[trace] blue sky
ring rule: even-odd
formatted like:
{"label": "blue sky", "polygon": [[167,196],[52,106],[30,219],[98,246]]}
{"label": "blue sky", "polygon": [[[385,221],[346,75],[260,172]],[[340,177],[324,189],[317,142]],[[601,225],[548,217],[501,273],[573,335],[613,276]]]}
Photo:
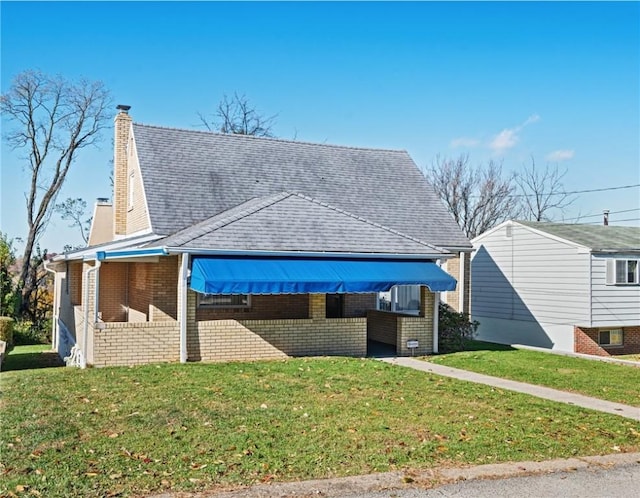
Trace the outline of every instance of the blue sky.
{"label": "blue sky", "polygon": [[[468,152],[472,163],[501,160],[506,171],[518,171],[534,156],[538,165],[555,164],[566,170],[565,189],[575,191],[640,184],[640,3],[481,2],[339,3],[93,2],[2,2],[1,9],[1,89],[6,92],[14,75],[29,67],[71,78],[84,77],[105,82],[117,103],[129,104],[134,121],[164,126],[198,128],[197,112],[210,113],[224,94],[243,93],[266,115],[277,114],[274,132],[279,137],[356,146],[406,149],[421,168],[430,165],[437,155],[451,157]],[[109,178],[111,143],[110,129],[97,150],[85,150],[79,155],[60,198],[83,197],[91,206],[96,197],[110,196]],[[581,194],[564,216],[569,220],[582,214],[584,222],[597,222],[602,209],[611,209],[613,223],[640,225],[640,187]],[[26,236],[23,193],[27,181],[17,157],[2,143],[1,230],[16,238]],[[58,252],[65,243],[79,244],[79,237],[64,221],[54,218],[41,245]]]}

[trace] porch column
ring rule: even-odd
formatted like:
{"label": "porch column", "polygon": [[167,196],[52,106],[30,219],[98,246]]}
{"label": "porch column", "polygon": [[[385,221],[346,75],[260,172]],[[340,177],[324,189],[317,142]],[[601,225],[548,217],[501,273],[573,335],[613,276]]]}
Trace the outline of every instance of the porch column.
{"label": "porch column", "polygon": [[309,294],[309,317],[313,320],[324,320],[326,317],[326,294]]}
{"label": "porch column", "polygon": [[180,363],[186,363],[187,359],[187,338],[188,316],[187,296],[188,290],[189,254],[185,253],[181,255],[180,269],[177,286],[178,284],[178,315],[180,335]]}

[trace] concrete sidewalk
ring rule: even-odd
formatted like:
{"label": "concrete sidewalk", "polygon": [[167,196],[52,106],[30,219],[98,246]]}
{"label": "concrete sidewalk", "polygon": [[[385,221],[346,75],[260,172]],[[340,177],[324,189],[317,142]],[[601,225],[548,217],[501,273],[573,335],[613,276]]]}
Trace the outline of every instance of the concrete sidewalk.
{"label": "concrete sidewalk", "polygon": [[491,386],[502,389],[514,391],[550,400],[617,415],[638,421],[640,421],[640,408],[590,397],[582,395],[526,383],[514,381],[458,369],[408,357],[393,357],[391,358],[379,358],[379,360],[392,364],[415,369],[421,371],[472,382]]}

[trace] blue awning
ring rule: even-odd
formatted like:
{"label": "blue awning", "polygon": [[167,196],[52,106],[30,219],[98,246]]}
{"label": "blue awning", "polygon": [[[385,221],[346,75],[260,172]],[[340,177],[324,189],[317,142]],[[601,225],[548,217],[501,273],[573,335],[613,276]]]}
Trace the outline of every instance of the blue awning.
{"label": "blue awning", "polygon": [[190,288],[198,292],[212,294],[272,294],[325,293],[364,293],[388,291],[393,285],[424,285],[434,292],[450,291],[456,289],[456,280],[445,272],[433,262],[413,260],[364,259],[312,258],[282,258],[208,257],[194,256],[192,263]]}

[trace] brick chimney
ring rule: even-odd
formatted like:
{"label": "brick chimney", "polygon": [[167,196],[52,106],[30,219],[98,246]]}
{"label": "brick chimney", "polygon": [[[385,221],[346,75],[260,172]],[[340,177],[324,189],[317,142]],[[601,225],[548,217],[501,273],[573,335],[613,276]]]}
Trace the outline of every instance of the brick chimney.
{"label": "brick chimney", "polygon": [[117,105],[118,113],[114,120],[114,186],[113,201],[114,223],[114,235],[125,235],[127,231],[128,189],[128,145],[132,120],[128,112],[131,106],[125,105]]}

